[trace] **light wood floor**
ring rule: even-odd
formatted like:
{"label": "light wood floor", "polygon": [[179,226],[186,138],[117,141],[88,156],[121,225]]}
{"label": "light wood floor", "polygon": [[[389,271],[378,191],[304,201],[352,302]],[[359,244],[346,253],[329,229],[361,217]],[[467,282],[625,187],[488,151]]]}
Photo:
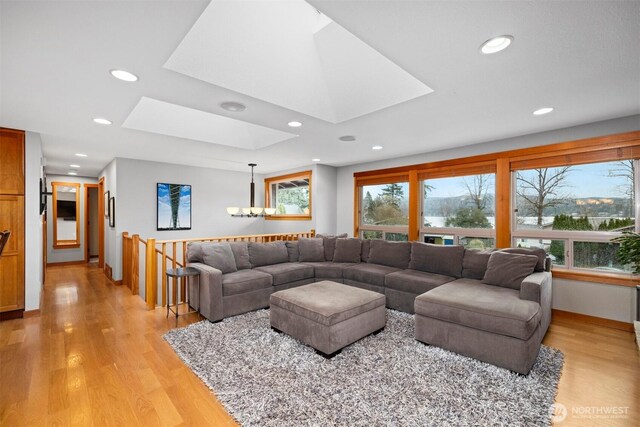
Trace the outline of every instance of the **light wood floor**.
{"label": "light wood floor", "polygon": [[[162,338],[162,333],[175,326],[174,319],[166,320],[164,310],[146,311],[142,300],[125,288],[112,285],[96,267],[73,266],[48,268],[41,316],[0,322],[0,426],[40,425],[115,425],[119,426],[188,425],[228,426],[235,424],[213,395],[179,359]],[[640,364],[632,333],[625,332],[579,323],[574,320],[555,319],[545,340],[546,344],[560,349],[567,355],[557,400],[568,408],[568,417],[557,426],[640,426]],[[581,418],[571,413],[575,408],[582,413],[592,407],[628,407],[625,418]],[[196,315],[180,319],[181,326],[198,320]]]}

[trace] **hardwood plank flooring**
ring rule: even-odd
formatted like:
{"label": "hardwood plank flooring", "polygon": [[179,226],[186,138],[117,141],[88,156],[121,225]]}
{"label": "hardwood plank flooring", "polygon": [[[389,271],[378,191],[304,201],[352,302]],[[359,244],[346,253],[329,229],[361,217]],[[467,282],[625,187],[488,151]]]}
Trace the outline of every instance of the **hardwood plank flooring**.
{"label": "hardwood plank flooring", "polygon": [[[113,285],[96,266],[54,266],[48,269],[40,316],[0,322],[0,426],[40,425],[117,426],[228,426],[236,424],[215,397],[180,360],[162,338],[162,333],[176,326],[173,318],[165,319],[165,310],[146,311],[144,302],[124,287]],[[544,342],[565,352],[565,365],[556,400],[567,409],[567,417],[556,426],[640,426],[640,360],[632,333],[587,324],[556,316]],[[199,320],[195,314],[179,319],[180,326]]]}

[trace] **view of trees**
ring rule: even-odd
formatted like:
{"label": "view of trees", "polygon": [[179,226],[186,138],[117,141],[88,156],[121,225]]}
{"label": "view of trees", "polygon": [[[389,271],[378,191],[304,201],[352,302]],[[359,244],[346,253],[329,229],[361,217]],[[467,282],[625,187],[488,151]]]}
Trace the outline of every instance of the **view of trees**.
{"label": "view of trees", "polygon": [[570,170],[569,166],[557,168],[542,168],[530,170],[526,174],[522,172],[517,172],[517,195],[526,203],[527,214],[536,217],[538,226],[542,226],[545,209],[554,207],[565,203],[564,200],[568,198],[568,194],[561,192],[566,186],[567,176]]}
{"label": "view of trees", "polygon": [[309,186],[299,186],[301,187],[277,188],[275,191],[275,197],[277,214],[301,214],[305,212],[305,209],[309,208]]}
{"label": "view of trees", "polygon": [[363,220],[364,224],[373,225],[408,225],[408,202],[405,195],[404,185],[393,183],[384,186],[379,194],[374,198],[369,191],[366,192],[363,201]]}

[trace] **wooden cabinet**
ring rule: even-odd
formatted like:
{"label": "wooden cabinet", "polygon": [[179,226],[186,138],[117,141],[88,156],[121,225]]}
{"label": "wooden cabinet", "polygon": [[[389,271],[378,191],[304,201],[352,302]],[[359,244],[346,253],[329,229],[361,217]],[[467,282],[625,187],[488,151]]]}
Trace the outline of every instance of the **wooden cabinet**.
{"label": "wooden cabinet", "polygon": [[12,234],[0,259],[0,313],[17,311],[21,313],[25,306],[25,247],[24,174],[25,132],[0,128],[0,230],[10,230]]}

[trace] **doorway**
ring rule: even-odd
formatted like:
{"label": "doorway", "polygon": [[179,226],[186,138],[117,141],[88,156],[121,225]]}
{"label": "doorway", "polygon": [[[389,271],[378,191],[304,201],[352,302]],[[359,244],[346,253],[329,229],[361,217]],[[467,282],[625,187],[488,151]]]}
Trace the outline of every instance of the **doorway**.
{"label": "doorway", "polygon": [[94,262],[99,263],[101,254],[99,230],[100,221],[99,212],[99,184],[85,184],[85,245],[85,262]]}

